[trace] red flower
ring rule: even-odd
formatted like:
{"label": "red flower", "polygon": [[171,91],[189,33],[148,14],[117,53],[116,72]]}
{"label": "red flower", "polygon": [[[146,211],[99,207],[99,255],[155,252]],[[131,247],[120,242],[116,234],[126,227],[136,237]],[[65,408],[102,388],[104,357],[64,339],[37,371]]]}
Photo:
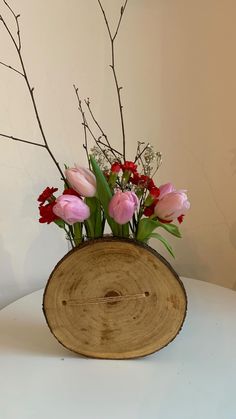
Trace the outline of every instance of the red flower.
{"label": "red flower", "polygon": [[137,168],[137,166],[134,162],[130,161],[125,161],[125,163],[121,165],[122,170],[124,171],[128,171],[132,173],[135,173]]}
{"label": "red flower", "polygon": [[179,223],[181,224],[183,222],[184,216],[185,215],[181,215],[177,218]]}
{"label": "red flower", "polygon": [[149,216],[153,215],[154,211],[154,209],[151,205],[150,207],[146,207],[144,210],[144,215],[148,217],[151,217]]}
{"label": "red flower", "polygon": [[[148,182],[147,187],[149,191],[152,191],[150,190],[154,188],[158,189],[155,185],[153,179],[149,178],[148,177]],[[159,194],[158,195],[159,197]]]}
{"label": "red flower", "polygon": [[133,173],[133,177],[130,178],[130,180],[133,184],[138,186],[141,188],[146,188],[151,192],[152,188],[153,190],[153,197],[155,197],[159,196],[159,190],[155,185],[153,179],[146,175],[138,175],[140,174],[136,171],[134,172]]}
{"label": "red flower", "polygon": [[154,209],[158,201],[157,197],[155,200],[154,198],[154,200],[150,206],[146,207],[145,207],[144,211],[144,215],[148,217],[149,217],[154,214]]}
{"label": "red flower", "polygon": [[168,220],[163,220],[158,217],[157,217],[160,222],[164,224],[168,224],[172,223],[173,220],[170,220],[166,221]]}
{"label": "red flower", "polygon": [[106,179],[108,180],[110,175],[108,170],[104,170],[106,171],[103,171],[103,173]]}
{"label": "red flower", "polygon": [[153,198],[157,198],[160,194],[160,191],[158,187],[155,186],[149,189],[150,193],[150,194]]}
{"label": "red flower", "polygon": [[54,214],[53,212],[53,208],[56,203],[56,201],[53,201],[48,204],[44,205],[45,206],[41,205],[39,207],[40,217],[39,222],[41,223],[45,223],[49,224],[59,218],[59,217]]}
{"label": "red flower", "polygon": [[139,185],[141,187],[147,187],[148,185],[148,183],[149,177],[145,175],[141,175],[139,178],[138,186]]}
{"label": "red flower", "polygon": [[139,172],[134,171],[136,172],[133,172],[133,177],[130,178],[130,180],[134,185],[138,185],[140,177],[141,176],[137,173]]}
{"label": "red flower", "polygon": [[80,198],[81,196],[72,188],[68,188],[63,191],[63,195],[71,195],[76,196]]}
{"label": "red flower", "polygon": [[38,198],[38,202],[40,202],[40,206],[41,206],[47,201],[51,198],[52,198],[53,193],[57,191],[59,189],[57,188],[53,188],[47,187]]}
{"label": "red flower", "polygon": [[121,169],[121,164],[118,162],[114,162],[111,167],[111,172],[114,173],[119,173],[119,172]]}
{"label": "red flower", "polygon": [[138,186],[143,187],[141,188],[146,188],[150,190],[151,188],[155,187],[155,185],[153,181],[149,176],[145,175],[141,175],[139,178]]}

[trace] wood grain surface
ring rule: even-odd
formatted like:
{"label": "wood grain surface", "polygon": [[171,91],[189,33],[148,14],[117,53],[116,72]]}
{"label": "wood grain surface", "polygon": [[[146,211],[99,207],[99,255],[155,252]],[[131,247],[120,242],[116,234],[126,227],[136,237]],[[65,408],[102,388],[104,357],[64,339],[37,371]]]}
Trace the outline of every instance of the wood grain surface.
{"label": "wood grain surface", "polygon": [[102,238],[86,242],[70,252],[57,264],[50,277],[44,292],[43,309],[49,328],[59,342],[67,348],[79,354],[96,358],[119,359],[133,358],[147,355],[161,349],[174,339],[180,330],[185,318],[187,307],[187,299],[183,285],[178,276],[165,259],[148,246],[130,239]]}

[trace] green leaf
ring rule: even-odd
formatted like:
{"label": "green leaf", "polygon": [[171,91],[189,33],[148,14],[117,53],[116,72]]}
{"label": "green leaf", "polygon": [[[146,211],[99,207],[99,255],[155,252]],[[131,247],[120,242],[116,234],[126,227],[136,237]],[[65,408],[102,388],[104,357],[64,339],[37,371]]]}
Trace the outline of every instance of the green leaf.
{"label": "green leaf", "polygon": [[127,224],[122,225],[122,237],[129,237],[129,223],[125,223]]}
{"label": "green leaf", "polygon": [[96,197],[88,197],[84,199],[86,200],[85,201],[88,206],[89,206],[90,210],[90,216],[94,216],[95,213],[97,209],[97,205],[98,201]]}
{"label": "green leaf", "polygon": [[178,238],[181,238],[181,234],[178,227],[174,224],[162,223],[159,221],[155,221],[158,223],[158,227],[161,227],[167,231],[171,234]]}
{"label": "green leaf", "polygon": [[137,232],[136,239],[140,241],[144,241],[149,238],[150,234],[159,226],[159,222],[151,219],[149,218],[143,218],[139,221],[138,225],[138,229]]}
{"label": "green leaf", "polygon": [[97,183],[97,195],[100,201],[104,211],[105,216],[111,229],[113,234],[117,236],[119,235],[119,226],[109,215],[108,209],[109,203],[112,197],[112,193],[110,189],[106,179],[93,156],[90,156],[90,159],[93,171],[95,175]]}
{"label": "green leaf", "polygon": [[90,215],[89,219],[84,222],[87,223],[87,231],[89,236],[92,237],[101,237],[103,233],[102,220],[102,211],[100,202],[97,197],[87,197],[85,200],[86,204],[89,206],[90,210]]}
{"label": "green leaf", "polygon": [[102,216],[102,210],[100,202],[97,197],[92,197],[94,198],[88,198],[87,197],[86,202],[90,208],[91,214],[91,216],[90,216],[93,226],[94,233],[94,237],[100,237],[103,235]]}
{"label": "green leaf", "polygon": [[101,237],[103,234],[103,229],[102,214],[100,204],[99,202],[99,208],[96,213],[95,223],[94,232],[94,236],[97,237]]}
{"label": "green leaf", "polygon": [[82,242],[82,223],[78,222],[73,224],[74,235],[74,239],[76,246]]}
{"label": "green leaf", "polygon": [[157,233],[151,233],[150,236],[150,238],[155,238],[161,241],[164,245],[173,258],[175,258],[173,250],[171,246],[166,239],[159,234]]}
{"label": "green leaf", "polygon": [[158,220],[154,220],[149,218],[142,218],[139,222],[137,236],[136,235],[137,240],[144,241],[148,239],[150,235],[153,231],[154,230],[159,227],[163,228],[171,234],[178,238],[181,238],[181,234],[178,228],[175,224],[170,224],[162,223]]}
{"label": "green leaf", "polygon": [[92,222],[91,217],[86,220],[84,222],[86,229],[86,233],[89,238],[94,238],[94,227]]}
{"label": "green leaf", "polygon": [[94,238],[95,231],[94,233],[95,225],[95,224],[97,205],[97,198],[93,197],[88,197],[86,198],[85,199],[85,203],[89,206],[90,210],[90,217],[85,221],[87,234],[90,238]]}
{"label": "green leaf", "polygon": [[62,219],[58,219],[53,222],[59,227],[64,229],[65,227],[65,223]]}

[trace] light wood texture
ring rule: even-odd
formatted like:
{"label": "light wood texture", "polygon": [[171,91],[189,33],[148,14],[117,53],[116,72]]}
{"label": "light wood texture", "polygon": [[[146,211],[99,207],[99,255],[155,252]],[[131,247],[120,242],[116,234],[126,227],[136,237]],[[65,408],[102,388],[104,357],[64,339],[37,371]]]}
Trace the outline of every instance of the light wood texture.
{"label": "light wood texture", "polygon": [[187,302],[185,290],[179,278],[166,260],[149,247],[128,239],[103,238],[82,244],[80,247],[68,253],[57,265],[51,275],[45,290],[43,302],[43,309],[49,328],[59,342],[72,351],[91,357],[113,359],[122,359],[139,357],[152,353],[162,348],[175,338],[182,326],[186,314]]}

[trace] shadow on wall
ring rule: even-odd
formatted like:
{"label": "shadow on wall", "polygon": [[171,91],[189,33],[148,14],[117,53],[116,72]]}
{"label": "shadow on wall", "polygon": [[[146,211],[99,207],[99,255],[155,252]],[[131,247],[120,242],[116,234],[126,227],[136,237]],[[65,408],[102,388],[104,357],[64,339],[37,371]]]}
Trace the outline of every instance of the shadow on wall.
{"label": "shadow on wall", "polygon": [[[179,275],[184,277],[188,277],[208,282],[209,271],[209,267],[202,258],[200,253],[196,245],[193,241],[190,236],[185,235],[183,242],[179,243],[178,252],[178,256],[176,261],[172,263],[174,268]],[[182,245],[184,247],[181,249]],[[176,254],[177,256],[177,251]]]}
{"label": "shadow on wall", "polygon": [[18,298],[20,293],[19,286],[17,283],[14,272],[11,255],[4,247],[4,243],[2,237],[0,237],[0,257],[1,275],[0,302],[0,309],[4,307],[11,302],[14,298]]}
{"label": "shadow on wall", "polygon": [[236,175],[236,148],[230,150],[232,154],[233,157],[232,158],[231,165],[233,169],[233,174]]}
{"label": "shadow on wall", "polygon": [[[230,230],[230,236],[229,234],[230,241],[233,247],[236,249],[236,221],[231,225]],[[236,148],[235,148],[231,150],[233,156],[232,160],[231,165],[233,169],[233,174],[236,175]],[[236,290],[236,278],[233,287],[233,289]]]}
{"label": "shadow on wall", "polygon": [[[236,249],[236,220],[230,227],[230,231],[229,236],[230,242],[235,249]],[[233,157],[232,158],[231,165],[233,169],[233,175],[236,175],[236,148],[230,150],[232,154]],[[234,282],[233,289],[236,290],[236,277]]]}
{"label": "shadow on wall", "polygon": [[230,241],[233,247],[236,249],[236,220],[230,227],[230,233],[229,235]]}
{"label": "shadow on wall", "polygon": [[[230,242],[235,249],[236,249],[236,220],[230,227],[230,231],[229,236]],[[236,290],[236,279],[235,277],[235,281],[232,288],[235,290]]]}
{"label": "shadow on wall", "polygon": [[68,250],[65,244],[65,240],[61,236],[61,231],[53,231],[53,229],[48,229],[41,232],[34,240],[30,240],[30,245],[26,253],[21,248],[21,253],[22,263],[20,263],[20,273],[14,270],[15,261],[14,260],[14,255],[9,252],[5,249],[3,238],[0,236],[0,259],[1,273],[0,296],[0,310],[12,302],[23,296],[39,289],[45,287],[47,281],[52,270],[57,263],[65,254]]}
{"label": "shadow on wall", "polygon": [[63,232],[56,225],[48,226],[44,225],[40,230],[40,233],[32,240],[30,241],[30,245],[25,255],[23,269],[27,283],[26,285],[29,292],[37,290],[45,286],[51,272],[62,257],[67,253],[68,249],[66,245],[66,241],[63,236]]}

